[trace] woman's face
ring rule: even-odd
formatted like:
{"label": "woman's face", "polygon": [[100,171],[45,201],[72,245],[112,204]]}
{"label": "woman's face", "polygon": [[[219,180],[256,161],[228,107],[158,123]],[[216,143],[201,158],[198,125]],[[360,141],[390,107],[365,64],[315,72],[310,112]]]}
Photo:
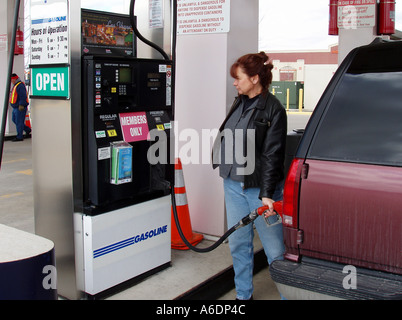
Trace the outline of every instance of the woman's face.
{"label": "woman's face", "polygon": [[239,94],[243,95],[247,95],[249,98],[253,98],[255,96],[260,93],[260,89],[258,85],[258,75],[256,76],[250,77],[241,69],[243,68],[238,67],[236,72],[236,76],[233,84],[236,88]]}

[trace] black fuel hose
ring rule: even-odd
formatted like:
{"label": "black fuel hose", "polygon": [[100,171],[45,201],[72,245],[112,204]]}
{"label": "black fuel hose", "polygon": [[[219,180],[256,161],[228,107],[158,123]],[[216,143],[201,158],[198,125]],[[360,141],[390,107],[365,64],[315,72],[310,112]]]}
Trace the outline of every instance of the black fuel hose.
{"label": "black fuel hose", "polygon": [[169,60],[169,57],[163,49],[154,43],[143,37],[136,27],[135,19],[134,18],[134,14],[135,0],[131,0],[130,5],[130,12],[129,17],[130,15],[130,20],[133,30],[135,34],[141,41],[150,46],[156,50],[163,56],[165,60]]}
{"label": "black fuel hose", "polygon": [[8,107],[11,83],[11,76],[13,68],[14,58],[14,51],[15,47],[14,46],[16,38],[16,33],[18,24],[18,20],[20,4],[20,0],[16,0],[15,5],[14,17],[12,35],[11,39],[10,52],[8,67],[8,70],[6,78],[6,84],[4,102],[2,119],[0,133],[0,168],[1,168],[3,153],[4,144],[5,136],[5,129],[7,118]]}
{"label": "black fuel hose", "polygon": [[208,247],[204,248],[199,248],[192,245],[186,238],[182,231],[181,227],[176,208],[176,202],[174,188],[172,188],[171,197],[173,213],[174,218],[178,232],[182,240],[187,246],[190,249],[196,252],[203,253],[209,252],[215,249],[235,231],[247,225],[255,220],[263,212],[262,207],[255,210],[251,212],[240,220],[238,223],[233,226],[227,231],[212,245]]}
{"label": "black fuel hose", "polygon": [[176,208],[176,204],[174,188],[171,188],[172,190],[171,194],[173,214],[176,226],[179,234],[182,240],[187,246],[190,249],[196,252],[203,253],[209,252],[215,249],[235,231],[240,227],[240,222],[235,225],[225,232],[225,234],[220,238],[214,244],[209,247],[203,248],[199,248],[192,245],[186,238],[182,231],[181,227]]}

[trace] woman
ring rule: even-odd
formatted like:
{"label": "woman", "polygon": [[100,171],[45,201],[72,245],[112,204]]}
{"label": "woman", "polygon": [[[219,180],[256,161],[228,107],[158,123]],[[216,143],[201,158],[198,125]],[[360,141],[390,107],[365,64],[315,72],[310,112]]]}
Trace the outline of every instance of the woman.
{"label": "woman", "polygon": [[[262,206],[268,206],[269,210],[264,217],[258,217],[254,222],[269,262],[283,258],[284,249],[282,229],[282,224],[269,225],[266,220],[274,217],[273,203],[282,198],[283,177],[287,121],[286,111],[281,104],[268,90],[272,80],[272,70],[273,66],[269,61],[269,57],[263,52],[256,54],[248,54],[241,57],[232,65],[230,72],[234,80],[234,84],[239,94],[220,129],[221,134],[216,142],[220,145],[220,155],[214,146],[214,169],[218,166],[220,175],[224,180],[225,199],[228,227],[232,226],[253,210]],[[253,225],[249,224],[233,233],[229,238],[229,245],[232,257],[235,274],[236,298],[240,300],[252,299],[253,287],[252,279],[253,273]]]}

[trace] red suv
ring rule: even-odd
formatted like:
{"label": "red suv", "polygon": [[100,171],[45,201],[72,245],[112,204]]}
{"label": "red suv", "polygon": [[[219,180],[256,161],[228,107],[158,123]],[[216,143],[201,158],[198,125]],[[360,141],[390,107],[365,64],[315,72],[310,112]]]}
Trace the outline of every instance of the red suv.
{"label": "red suv", "polygon": [[354,49],[341,64],[317,105],[301,139],[288,173],[285,185],[283,207],[283,222],[286,251],[285,260],[272,263],[270,267],[271,276],[281,293],[288,299],[340,298],[347,299],[402,299],[402,41],[386,41],[377,39],[372,44]]}

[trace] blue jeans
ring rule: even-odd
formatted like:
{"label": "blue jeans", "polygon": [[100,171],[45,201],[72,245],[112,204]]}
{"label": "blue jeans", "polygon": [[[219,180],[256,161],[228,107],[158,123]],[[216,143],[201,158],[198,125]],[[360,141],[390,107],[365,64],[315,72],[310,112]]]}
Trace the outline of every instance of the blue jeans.
{"label": "blue jeans", "polygon": [[[237,299],[242,300],[250,299],[253,292],[253,280],[254,254],[253,241],[254,235],[253,224],[250,224],[237,230],[229,236],[229,245],[233,261],[235,276],[234,280],[236,288]],[[230,228],[238,222],[245,216],[255,209],[262,206],[262,201],[258,198],[260,189],[256,188],[243,189],[244,184],[233,180],[227,177],[224,181],[225,202],[226,206],[228,228]],[[254,222],[257,231],[263,246],[269,264],[275,260],[282,260],[285,249],[284,245],[282,227],[281,223],[270,226],[266,223],[264,217],[259,216]],[[282,184],[274,193],[273,200],[277,201],[282,199]]]}
{"label": "blue jeans", "polygon": [[25,107],[23,111],[19,111],[18,106],[17,108],[13,108],[12,117],[12,121],[15,123],[17,132],[17,138],[19,139],[23,139],[23,131],[25,131],[28,135],[31,131],[31,129],[27,126],[25,124],[25,118],[27,110],[27,107]]}

